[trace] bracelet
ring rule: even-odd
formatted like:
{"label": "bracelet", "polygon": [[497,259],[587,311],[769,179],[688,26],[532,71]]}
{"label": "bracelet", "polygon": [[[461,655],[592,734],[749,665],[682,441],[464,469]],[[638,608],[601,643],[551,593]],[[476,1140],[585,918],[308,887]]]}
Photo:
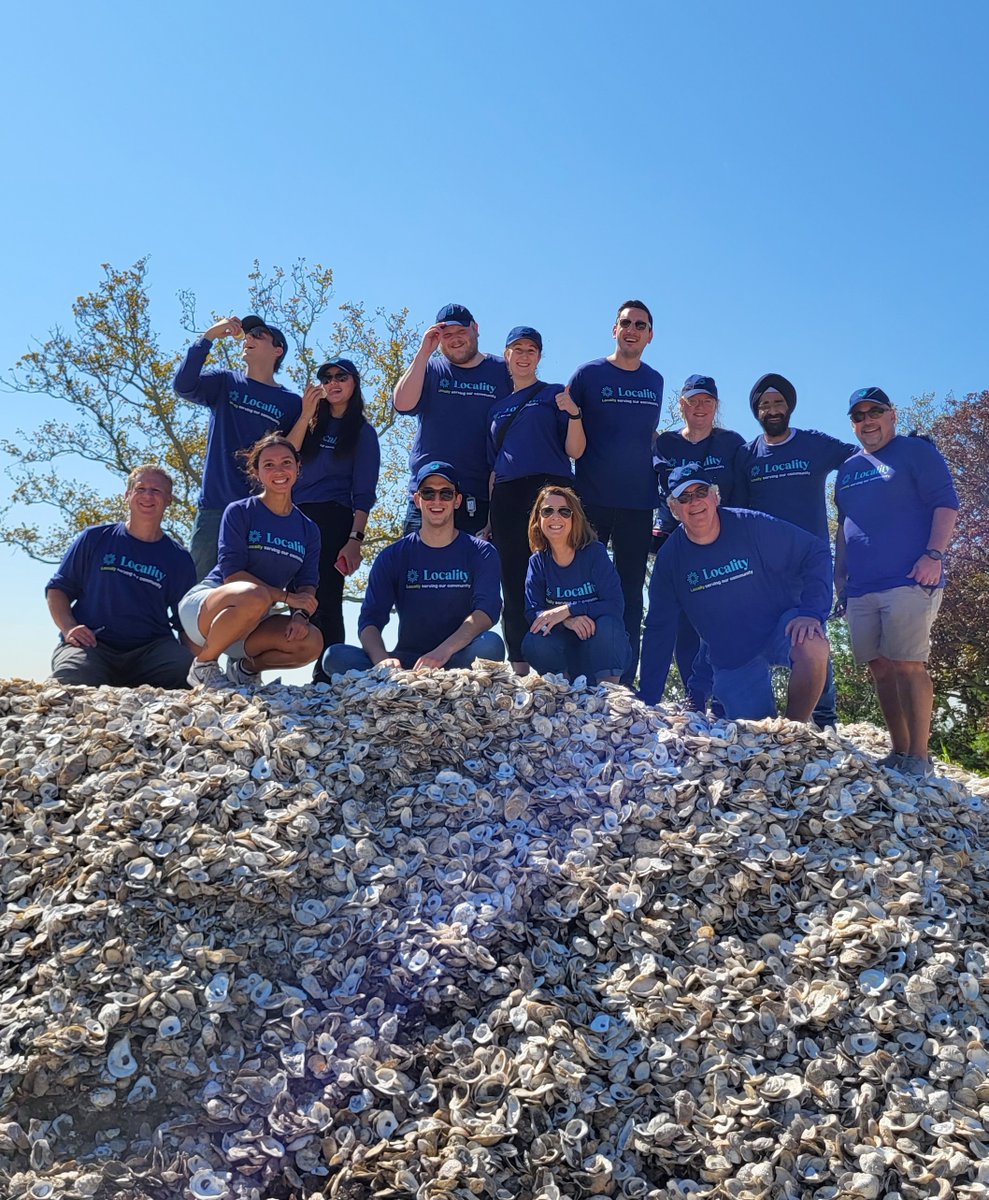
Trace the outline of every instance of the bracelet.
{"label": "bracelet", "polygon": [[575,414],[569,414],[568,412],[567,416],[569,421],[575,421],[582,420],[582,413]]}
{"label": "bracelet", "polygon": [[301,609],[296,609],[291,611],[290,617],[298,616],[302,617],[308,624],[310,621],[310,617],[308,613]]}
{"label": "bracelet", "polygon": [[349,535],[349,539],[354,539],[362,543],[365,539],[365,535],[364,531],[358,530],[353,530]]}

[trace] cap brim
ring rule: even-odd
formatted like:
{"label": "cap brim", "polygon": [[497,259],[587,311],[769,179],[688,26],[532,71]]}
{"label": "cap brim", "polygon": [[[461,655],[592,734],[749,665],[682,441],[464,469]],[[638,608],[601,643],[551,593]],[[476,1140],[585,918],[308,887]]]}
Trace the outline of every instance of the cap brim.
{"label": "cap brim", "polygon": [[698,388],[682,392],[681,393],[681,399],[687,399],[699,395],[707,395],[716,400],[718,399],[717,395],[707,389],[702,388]]}
{"label": "cap brim", "polygon": [[710,481],[703,479],[695,478],[678,485],[670,493],[670,497],[674,499],[679,499],[682,494],[693,485],[701,485],[707,487],[711,486]]}

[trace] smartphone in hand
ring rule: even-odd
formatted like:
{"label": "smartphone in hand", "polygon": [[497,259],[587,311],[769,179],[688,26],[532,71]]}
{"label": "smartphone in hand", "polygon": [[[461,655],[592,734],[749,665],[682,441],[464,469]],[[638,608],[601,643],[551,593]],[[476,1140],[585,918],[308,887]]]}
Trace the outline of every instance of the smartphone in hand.
{"label": "smartphone in hand", "polygon": [[336,560],[334,564],[339,573],[345,577],[352,573],[343,554],[341,553]]}

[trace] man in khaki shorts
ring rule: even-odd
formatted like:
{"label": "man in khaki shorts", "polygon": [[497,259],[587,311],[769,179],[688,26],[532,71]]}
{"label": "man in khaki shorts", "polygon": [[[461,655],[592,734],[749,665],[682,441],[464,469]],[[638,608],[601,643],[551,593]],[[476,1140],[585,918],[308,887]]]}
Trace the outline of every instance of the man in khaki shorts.
{"label": "man in khaki shorts", "polygon": [[834,489],[839,518],[834,577],[840,605],[845,604],[855,661],[868,663],[891,740],[891,752],[881,764],[919,778],[930,774],[928,744],[933,707],[933,684],[927,669],[931,628],[940,606],[945,580],[943,560],[955,527],[959,502],[946,462],[934,446],[924,438],[896,434],[896,410],[883,389],[868,386],[851,394],[848,411],[861,449],[839,468]]}

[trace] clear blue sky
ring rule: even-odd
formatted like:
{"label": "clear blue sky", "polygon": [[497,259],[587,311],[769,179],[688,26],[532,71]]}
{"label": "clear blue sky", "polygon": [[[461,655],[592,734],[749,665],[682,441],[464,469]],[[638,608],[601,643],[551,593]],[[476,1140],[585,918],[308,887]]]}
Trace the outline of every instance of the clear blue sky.
{"label": "clear blue sky", "polygon": [[[338,298],[409,309],[422,327],[448,299],[468,303],[480,323],[482,349],[497,350],[511,325],[535,323],[546,340],[543,377],[564,379],[581,361],[607,353],[616,303],[634,294],[652,305],[657,330],[648,358],[675,388],[689,372],[713,373],[723,394],[722,422],[753,436],[747,390],[768,369],[787,374],[799,390],[798,424],[844,433],[844,401],[855,387],[876,383],[899,402],[924,391],[966,393],[986,386],[987,167],[989,7],[980,2],[676,3],[506,3],[466,6],[319,3],[81,7],[58,0],[44,7],[17,5],[5,14],[2,73],[5,179],[0,198],[4,244],[0,367],[8,367],[55,323],[66,323],[73,297],[98,285],[103,261],[122,267],[148,253],[157,323],[166,344],[181,345],[176,291],[192,287],[206,309],[242,310],[250,260],[286,265],[299,255],[334,267]],[[6,651],[0,675],[44,676],[55,637],[41,597],[47,569],[0,549]],[[59,411],[35,399],[0,394],[0,436]]]}

